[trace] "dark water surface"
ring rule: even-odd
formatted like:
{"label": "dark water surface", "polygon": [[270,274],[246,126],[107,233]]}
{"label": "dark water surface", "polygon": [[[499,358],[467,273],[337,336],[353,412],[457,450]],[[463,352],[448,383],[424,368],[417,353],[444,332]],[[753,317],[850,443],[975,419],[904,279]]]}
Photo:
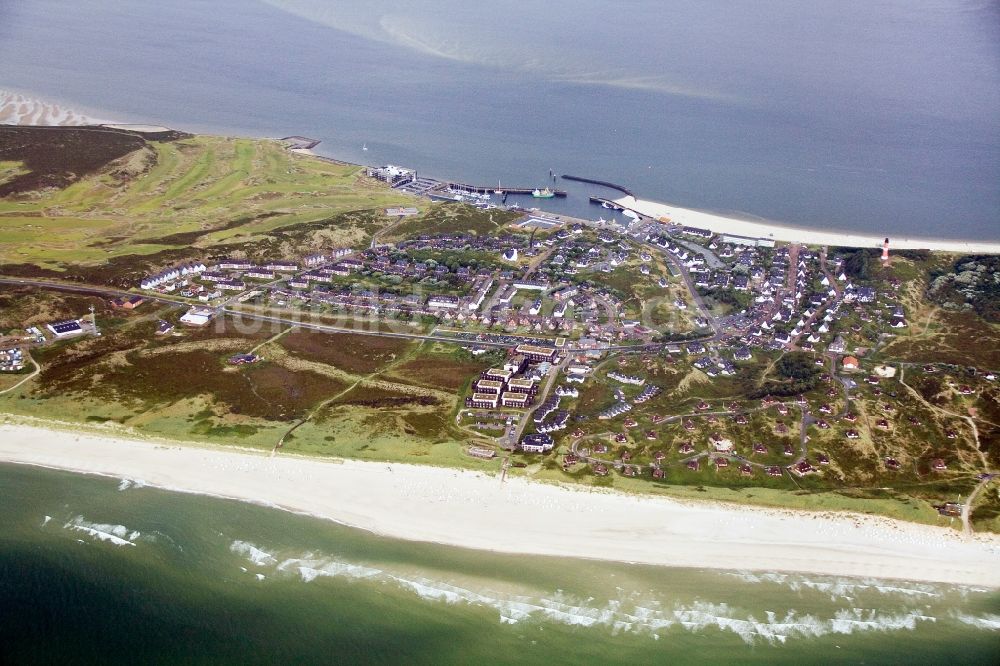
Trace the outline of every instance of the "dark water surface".
{"label": "dark water surface", "polygon": [[[904,0],[815,3],[786,0],[721,2],[558,0],[547,3],[372,0],[197,0],[113,2],[106,0],[0,1],[0,86],[66,102],[104,117],[165,124],[197,131],[279,136],[295,133],[322,139],[321,152],[362,163],[401,163],[431,175],[485,184],[544,186],[550,170],[626,183],[641,196],[721,212],[733,211],[806,226],[911,236],[996,240],[1000,235],[1000,4],[989,0]],[[545,207],[594,218],[603,211],[588,206],[582,188],[566,187],[575,195]]]}

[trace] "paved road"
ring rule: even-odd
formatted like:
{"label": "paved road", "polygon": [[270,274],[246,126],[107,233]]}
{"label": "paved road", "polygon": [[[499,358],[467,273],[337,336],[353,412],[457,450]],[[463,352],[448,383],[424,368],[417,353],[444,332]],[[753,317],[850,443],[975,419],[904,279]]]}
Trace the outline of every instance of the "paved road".
{"label": "paved road", "polygon": [[[0,284],[16,285],[79,293],[87,293],[102,296],[122,297],[135,296],[135,292],[120,290],[109,287],[101,287],[82,284],[69,284],[43,280],[0,277]],[[177,298],[145,294],[141,294],[145,300],[180,306],[191,306],[190,302]]]}
{"label": "paved road", "polygon": [[538,403],[535,407],[524,412],[517,425],[511,443],[515,445],[520,441],[523,432],[533,415],[541,405],[545,403],[550,392],[559,375],[566,368],[571,358],[568,356],[558,365],[553,365],[547,378],[545,378],[543,387],[538,397]]}
{"label": "paved road", "polygon": [[[443,336],[382,331],[360,331],[355,328],[313,323],[287,317],[274,316],[234,309],[224,305],[216,309],[221,313],[241,316],[248,319],[275,323],[331,333],[350,333],[418,340],[436,341],[462,345],[469,345],[499,348],[510,348],[517,343],[470,339],[465,339]],[[69,284],[42,280],[0,277],[0,284],[6,284],[79,293],[85,293],[108,297],[133,296],[137,293],[111,288],[80,284]],[[142,297],[149,301],[181,307],[190,307],[197,304],[180,298],[142,293]],[[618,345],[605,348],[607,352],[657,350],[663,347],[664,343],[648,343],[640,345]],[[575,351],[572,347],[565,351]]]}
{"label": "paved road", "polygon": [[647,244],[647,246],[660,251],[663,257],[677,269],[689,293],[699,310],[702,317],[708,321],[713,333],[699,341],[706,342],[718,340],[721,336],[720,326],[718,320],[710,311],[693,282],[685,266],[678,261],[671,253],[658,246]]}

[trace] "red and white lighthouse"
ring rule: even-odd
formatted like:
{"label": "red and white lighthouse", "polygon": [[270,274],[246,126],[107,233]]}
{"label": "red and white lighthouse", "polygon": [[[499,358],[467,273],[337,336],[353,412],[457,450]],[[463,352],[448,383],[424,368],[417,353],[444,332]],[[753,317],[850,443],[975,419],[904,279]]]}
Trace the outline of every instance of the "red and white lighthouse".
{"label": "red and white lighthouse", "polygon": [[881,260],[884,262],[889,262],[889,238],[885,238],[883,245]]}

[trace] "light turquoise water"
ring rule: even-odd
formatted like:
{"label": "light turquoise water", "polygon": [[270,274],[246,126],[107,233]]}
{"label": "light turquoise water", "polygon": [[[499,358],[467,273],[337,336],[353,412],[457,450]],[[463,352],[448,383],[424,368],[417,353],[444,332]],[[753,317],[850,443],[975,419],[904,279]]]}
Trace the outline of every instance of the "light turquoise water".
{"label": "light turquoise water", "polygon": [[141,483],[0,465],[0,653],[8,662],[253,663],[722,663],[996,663],[1000,657],[1000,593],[965,587],[771,573],[727,572],[664,568],[537,557],[499,555],[389,539],[276,509],[143,487]]}

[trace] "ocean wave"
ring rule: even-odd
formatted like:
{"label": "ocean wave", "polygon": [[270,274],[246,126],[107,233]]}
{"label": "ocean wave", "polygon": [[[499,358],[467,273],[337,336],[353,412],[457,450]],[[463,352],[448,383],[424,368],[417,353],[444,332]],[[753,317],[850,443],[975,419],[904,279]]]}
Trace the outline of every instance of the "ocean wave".
{"label": "ocean wave", "polygon": [[273,565],[278,561],[270,554],[247,542],[236,540],[231,544],[230,548],[231,552],[241,555],[245,557],[254,564],[258,566]]}
{"label": "ocean wave", "polygon": [[127,490],[131,488],[142,488],[147,485],[145,481],[137,479],[122,478],[119,485],[118,490],[123,491]]}
{"label": "ocean wave", "polygon": [[[500,623],[516,624],[532,620],[543,620],[566,625],[586,627],[605,626],[616,632],[646,633],[658,637],[657,631],[675,628],[697,633],[712,629],[734,634],[750,645],[760,642],[781,644],[792,638],[807,638],[835,634],[851,634],[860,632],[914,630],[921,622],[936,622],[926,609],[906,609],[889,612],[855,607],[837,609],[828,617],[800,613],[793,609],[785,611],[764,611],[762,616],[726,604],[700,600],[666,606],[655,600],[642,601],[619,599],[597,602],[593,598],[579,599],[562,592],[541,595],[507,594],[488,589],[476,590],[449,582],[413,575],[406,575],[370,566],[348,562],[311,553],[277,560],[275,556],[245,542],[234,542],[232,549],[256,564],[272,564],[277,572],[295,575],[307,583],[325,577],[390,584],[428,601],[456,604],[462,603],[496,610]],[[867,582],[859,585],[877,590],[886,586]],[[786,582],[782,574],[774,574],[780,582]]]}
{"label": "ocean wave", "polygon": [[[809,590],[827,594],[832,601],[855,601],[859,594],[872,592],[884,595],[927,599],[940,598],[945,595],[945,590],[940,586],[915,582],[889,581],[871,578],[854,579],[834,577],[807,577],[803,575],[768,572],[722,572],[723,575],[738,578],[741,582],[753,584],[769,583],[783,586],[794,592]],[[976,588],[957,586],[949,586],[948,590],[965,594],[984,591]]]}
{"label": "ocean wave", "polygon": [[960,622],[974,627],[980,629],[996,631],[1000,631],[1000,615],[987,613],[979,617],[959,612],[953,612],[952,617]]}
{"label": "ocean wave", "polygon": [[936,622],[936,617],[926,615],[919,611],[913,610],[901,613],[890,614],[880,613],[875,609],[839,609],[830,623],[831,632],[839,634],[849,634],[866,630],[889,631],[906,629],[911,630],[915,629],[918,622]]}
{"label": "ocean wave", "polygon": [[277,565],[277,571],[294,571],[306,582],[310,582],[321,576],[332,577],[344,577],[352,579],[370,578],[381,575],[383,571],[363,566],[330,560],[314,559],[310,554],[302,558],[292,558],[284,560]]}
{"label": "ocean wave", "polygon": [[64,528],[86,533],[93,538],[120,546],[136,546],[135,542],[142,534],[138,531],[131,530],[123,525],[118,525],[89,522],[81,516],[77,516],[65,524]]}

